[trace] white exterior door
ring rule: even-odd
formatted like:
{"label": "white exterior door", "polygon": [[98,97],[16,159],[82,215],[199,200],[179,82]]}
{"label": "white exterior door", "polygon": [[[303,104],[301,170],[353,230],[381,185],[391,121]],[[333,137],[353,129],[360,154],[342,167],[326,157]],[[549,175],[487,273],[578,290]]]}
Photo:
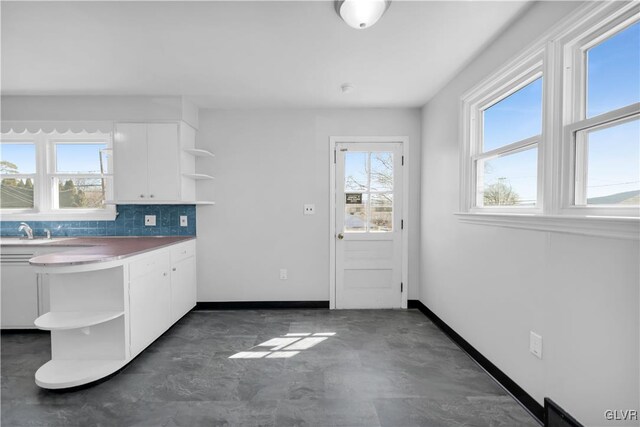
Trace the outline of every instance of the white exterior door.
{"label": "white exterior door", "polygon": [[335,159],[336,210],[335,215],[335,251],[336,261],[335,294],[336,308],[400,308],[402,304],[402,210],[403,202],[402,143],[355,143],[340,142],[336,144]]}

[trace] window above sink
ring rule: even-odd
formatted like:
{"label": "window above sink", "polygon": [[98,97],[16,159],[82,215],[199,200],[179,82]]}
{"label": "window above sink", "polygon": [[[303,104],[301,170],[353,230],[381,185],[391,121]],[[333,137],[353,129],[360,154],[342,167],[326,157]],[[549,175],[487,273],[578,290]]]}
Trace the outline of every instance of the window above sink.
{"label": "window above sink", "polygon": [[105,201],[113,198],[112,147],[112,125],[104,125],[97,129],[72,129],[68,125],[55,127],[51,131],[36,127],[8,128],[4,123],[0,141],[0,212],[5,220],[115,220],[115,206],[105,205]]}

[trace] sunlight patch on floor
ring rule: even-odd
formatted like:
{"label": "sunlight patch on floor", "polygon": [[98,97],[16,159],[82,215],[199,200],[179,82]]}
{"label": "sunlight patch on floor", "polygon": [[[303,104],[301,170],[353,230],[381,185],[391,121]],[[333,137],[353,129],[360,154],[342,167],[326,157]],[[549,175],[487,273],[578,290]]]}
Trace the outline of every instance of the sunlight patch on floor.
{"label": "sunlight patch on floor", "polygon": [[[303,350],[307,350],[335,335],[335,332],[322,332],[318,333],[289,333],[282,337],[273,338],[255,346],[248,351],[239,352],[229,357],[235,359],[281,358],[290,358],[298,354]],[[270,347],[269,352],[259,347]]]}

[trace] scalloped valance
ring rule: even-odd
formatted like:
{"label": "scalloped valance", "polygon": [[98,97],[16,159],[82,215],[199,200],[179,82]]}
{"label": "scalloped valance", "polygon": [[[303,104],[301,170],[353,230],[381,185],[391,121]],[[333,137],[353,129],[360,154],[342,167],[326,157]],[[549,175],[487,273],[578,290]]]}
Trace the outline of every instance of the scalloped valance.
{"label": "scalloped valance", "polygon": [[113,131],[114,123],[110,121],[21,121],[3,121],[1,124],[1,133],[5,134],[12,131],[16,133],[36,133],[40,132],[47,133],[65,133],[69,132],[76,133],[83,133],[81,132],[93,133],[98,132],[109,133]]}

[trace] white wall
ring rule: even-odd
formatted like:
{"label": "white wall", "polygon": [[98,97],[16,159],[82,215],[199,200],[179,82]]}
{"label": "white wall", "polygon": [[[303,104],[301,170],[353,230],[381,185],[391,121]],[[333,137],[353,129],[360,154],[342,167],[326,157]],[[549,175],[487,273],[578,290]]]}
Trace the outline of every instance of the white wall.
{"label": "white wall", "polygon": [[[603,415],[606,409],[638,409],[639,403],[639,241],[621,240],[463,224],[452,214],[459,209],[459,120],[461,95],[536,39],[557,20],[571,12],[579,3],[540,2],[535,5],[433,98],[423,109],[422,140],[421,277],[420,300],[541,403],[546,395],[552,398],[586,425],[638,425],[615,421],[608,424]],[[543,359],[539,360],[528,352],[529,333],[532,329],[543,336]]]}
{"label": "white wall", "polygon": [[[178,96],[1,96],[1,117],[3,121],[95,121],[178,120],[182,119],[183,99]],[[190,112],[189,118],[196,118],[187,121],[194,122],[197,127],[197,113]],[[184,105],[190,105],[186,101]]]}
{"label": "white wall", "polygon": [[[417,297],[419,226],[420,109],[372,109],[365,110],[255,110],[239,111],[201,110],[198,146],[214,151],[216,158],[198,160],[198,170],[216,176],[215,183],[199,183],[198,199],[215,199],[216,205],[211,207],[198,207],[198,301],[243,301],[329,300],[329,136],[408,136],[410,141],[410,207],[408,227],[410,249],[409,298]],[[303,216],[303,203],[316,203],[315,216]],[[288,268],[288,281],[279,280],[279,268]]]}

